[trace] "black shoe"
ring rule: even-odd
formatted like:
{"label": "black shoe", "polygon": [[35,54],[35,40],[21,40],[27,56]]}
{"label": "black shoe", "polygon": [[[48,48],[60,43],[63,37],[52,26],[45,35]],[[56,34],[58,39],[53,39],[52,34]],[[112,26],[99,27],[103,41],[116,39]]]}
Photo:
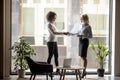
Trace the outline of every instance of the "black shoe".
{"label": "black shoe", "polygon": [[49,73],[49,77],[54,77],[53,73]]}
{"label": "black shoe", "polygon": [[81,78],[84,78],[86,76],[86,72],[83,72],[81,76]]}
{"label": "black shoe", "polygon": [[60,75],[60,70],[58,68],[56,71],[57,72],[55,73]]}
{"label": "black shoe", "polygon": [[59,72],[61,70],[57,69],[56,72]]}
{"label": "black shoe", "polygon": [[56,74],[60,75],[60,71],[56,71]]}

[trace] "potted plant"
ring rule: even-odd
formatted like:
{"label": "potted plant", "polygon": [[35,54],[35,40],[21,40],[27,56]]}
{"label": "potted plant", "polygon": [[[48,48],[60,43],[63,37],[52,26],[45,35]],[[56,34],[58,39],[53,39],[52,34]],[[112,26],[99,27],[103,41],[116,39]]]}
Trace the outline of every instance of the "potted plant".
{"label": "potted plant", "polygon": [[99,42],[98,42],[96,46],[95,45],[93,42],[91,45],[92,50],[96,53],[96,57],[98,60],[100,66],[97,71],[99,77],[104,77],[104,76],[105,69],[104,68],[107,56],[111,53],[109,49],[107,49],[105,45],[103,43]]}
{"label": "potted plant", "polygon": [[14,67],[15,65],[14,70],[19,72],[18,73],[19,78],[23,78],[25,73],[26,72],[24,71],[28,69],[28,66],[25,59],[25,56],[32,57],[33,55],[37,55],[36,54],[32,48],[31,47],[29,43],[27,43],[23,37],[20,37],[18,42],[15,42],[11,48],[9,49],[13,50],[14,54],[15,53],[12,57],[14,60]]}

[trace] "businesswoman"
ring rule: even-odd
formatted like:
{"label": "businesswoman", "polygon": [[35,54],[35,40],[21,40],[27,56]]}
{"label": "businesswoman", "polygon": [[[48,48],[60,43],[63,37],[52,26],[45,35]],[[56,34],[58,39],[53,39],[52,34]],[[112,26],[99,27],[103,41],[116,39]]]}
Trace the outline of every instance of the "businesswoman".
{"label": "businesswoman", "polygon": [[[56,35],[64,35],[62,34],[66,35],[69,33],[65,32],[59,32],[56,30],[55,21],[57,16],[55,12],[51,11],[48,12],[46,18],[47,16],[48,26],[47,25],[48,29],[49,35],[47,43],[48,49],[48,54],[49,52],[47,61],[50,65],[51,61],[51,60],[54,54],[55,64],[56,67],[59,66],[58,59],[58,52],[57,39]],[[59,73],[59,70],[58,69],[55,71]]]}
{"label": "businesswoman", "polygon": [[84,69],[83,70],[81,77],[84,78],[85,75],[86,77],[86,73],[87,61],[87,52],[89,44],[89,39],[92,38],[92,33],[91,26],[89,24],[89,18],[87,14],[83,14],[80,19],[82,26],[82,28],[80,29],[78,37],[79,37],[79,56],[81,57]]}

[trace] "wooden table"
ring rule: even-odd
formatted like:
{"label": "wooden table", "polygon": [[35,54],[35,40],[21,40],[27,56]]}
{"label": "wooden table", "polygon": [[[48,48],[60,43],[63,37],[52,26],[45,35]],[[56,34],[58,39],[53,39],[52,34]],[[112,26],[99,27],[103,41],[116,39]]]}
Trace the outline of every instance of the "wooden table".
{"label": "wooden table", "polygon": [[66,70],[74,70],[75,71],[76,79],[77,80],[78,80],[78,75],[80,80],[81,80],[81,70],[85,69],[83,67],[73,66],[67,68],[60,66],[56,68],[60,70],[60,80],[64,80],[65,76]]}

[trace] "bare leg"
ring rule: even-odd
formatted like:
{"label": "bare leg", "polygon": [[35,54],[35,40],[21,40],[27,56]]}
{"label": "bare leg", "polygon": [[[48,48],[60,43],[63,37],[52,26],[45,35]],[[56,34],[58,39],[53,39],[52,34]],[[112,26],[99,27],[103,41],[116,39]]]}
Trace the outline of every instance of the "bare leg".
{"label": "bare leg", "polygon": [[82,75],[82,79],[86,74],[86,70],[87,64],[87,58],[85,57],[80,58],[82,59],[83,63],[83,67],[84,67]]}

